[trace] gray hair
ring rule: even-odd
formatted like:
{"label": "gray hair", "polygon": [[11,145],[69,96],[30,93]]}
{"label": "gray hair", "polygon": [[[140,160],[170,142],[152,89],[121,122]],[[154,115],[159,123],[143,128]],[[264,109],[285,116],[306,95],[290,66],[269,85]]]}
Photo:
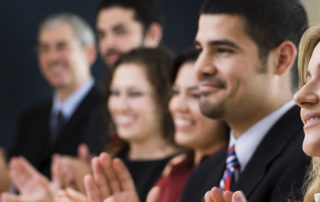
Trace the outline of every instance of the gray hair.
{"label": "gray hair", "polygon": [[39,27],[38,37],[40,34],[44,29],[49,28],[53,28],[59,26],[63,24],[69,24],[72,28],[74,32],[75,35],[82,45],[85,46],[93,44],[95,44],[95,36],[94,32],[90,26],[85,20],[78,16],[74,14],[70,13],[60,13],[49,16],[42,21]]}

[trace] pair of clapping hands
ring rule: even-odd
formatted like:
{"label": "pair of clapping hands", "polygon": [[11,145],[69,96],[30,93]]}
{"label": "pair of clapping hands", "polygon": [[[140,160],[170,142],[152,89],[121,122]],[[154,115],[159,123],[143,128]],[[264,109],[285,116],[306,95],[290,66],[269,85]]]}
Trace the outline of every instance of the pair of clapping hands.
{"label": "pair of clapping hands", "polygon": [[[128,170],[120,159],[113,159],[106,153],[101,153],[98,157],[89,158],[89,153],[86,147],[80,148],[79,157],[75,158],[55,155],[53,158],[52,169],[52,180],[51,182],[34,168],[27,160],[22,157],[12,158],[9,164],[9,174],[13,183],[19,191],[19,195],[4,192],[1,196],[1,202],[55,202],[78,201],[78,202],[87,201],[91,202],[110,201],[138,202],[140,201],[135,189],[134,183]],[[148,197],[147,201],[156,201],[159,194],[158,188],[154,188]]]}

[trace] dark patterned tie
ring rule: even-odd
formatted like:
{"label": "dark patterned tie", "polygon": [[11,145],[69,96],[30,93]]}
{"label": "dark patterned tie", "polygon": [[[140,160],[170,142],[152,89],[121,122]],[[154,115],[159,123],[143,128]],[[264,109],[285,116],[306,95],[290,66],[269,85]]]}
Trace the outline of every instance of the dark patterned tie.
{"label": "dark patterned tie", "polygon": [[62,112],[60,110],[55,117],[54,116],[55,120],[55,121],[52,127],[51,132],[52,133],[51,136],[50,142],[52,145],[55,141],[57,137],[61,131],[62,127],[63,128],[65,124],[65,119]]}

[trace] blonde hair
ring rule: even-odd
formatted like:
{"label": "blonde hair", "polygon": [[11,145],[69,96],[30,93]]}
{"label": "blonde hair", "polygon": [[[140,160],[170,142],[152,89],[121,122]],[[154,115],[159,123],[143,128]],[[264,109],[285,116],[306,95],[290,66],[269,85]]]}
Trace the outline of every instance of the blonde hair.
{"label": "blonde hair", "polygon": [[[298,58],[298,72],[299,76],[300,86],[303,86],[306,82],[306,76],[308,65],[312,55],[314,49],[320,40],[320,26],[315,26],[308,29],[304,34],[300,42]],[[304,184],[303,188],[305,191],[304,202],[314,202],[314,194],[320,192],[320,157],[312,157],[312,164],[309,170],[307,179]]]}

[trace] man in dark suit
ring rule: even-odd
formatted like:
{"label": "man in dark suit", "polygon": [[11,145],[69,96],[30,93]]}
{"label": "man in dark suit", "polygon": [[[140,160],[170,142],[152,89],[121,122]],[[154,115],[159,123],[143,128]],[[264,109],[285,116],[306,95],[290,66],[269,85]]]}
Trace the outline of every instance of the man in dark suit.
{"label": "man in dark suit", "polygon": [[90,71],[90,66],[96,61],[96,50],[94,33],[87,23],[79,17],[73,14],[64,13],[51,16],[47,18],[41,23],[38,36],[38,57],[40,69],[44,77],[53,88],[54,92],[53,98],[31,108],[23,113],[20,122],[17,136],[9,156],[14,156],[21,155],[27,158],[36,168],[47,176],[50,174],[50,165],[52,154],[56,153],[61,154],[76,155],[78,145],[85,142],[93,153],[100,153],[102,146],[102,141],[103,127],[102,123],[103,115],[103,107],[102,98],[100,94],[96,89]]}
{"label": "man in dark suit", "polygon": [[309,160],[304,154],[301,147],[303,138],[303,126],[300,120],[298,107],[293,105],[292,96],[297,83],[292,75],[296,74],[294,64],[297,52],[297,45],[302,34],[307,27],[307,18],[304,8],[298,0],[286,0],[282,1],[274,0],[246,0],[242,1],[232,0],[206,0],[202,7],[196,39],[196,46],[200,51],[200,55],[195,65],[195,69],[201,94],[200,103],[201,111],[209,117],[226,121],[231,128],[229,148],[200,165],[191,176],[185,188],[181,202],[200,202],[208,190],[215,186],[220,188],[214,189],[206,195],[206,201],[224,201],[223,194],[230,195],[226,190],[242,190],[249,201],[258,202],[267,202],[286,201],[289,197],[297,199]]}

